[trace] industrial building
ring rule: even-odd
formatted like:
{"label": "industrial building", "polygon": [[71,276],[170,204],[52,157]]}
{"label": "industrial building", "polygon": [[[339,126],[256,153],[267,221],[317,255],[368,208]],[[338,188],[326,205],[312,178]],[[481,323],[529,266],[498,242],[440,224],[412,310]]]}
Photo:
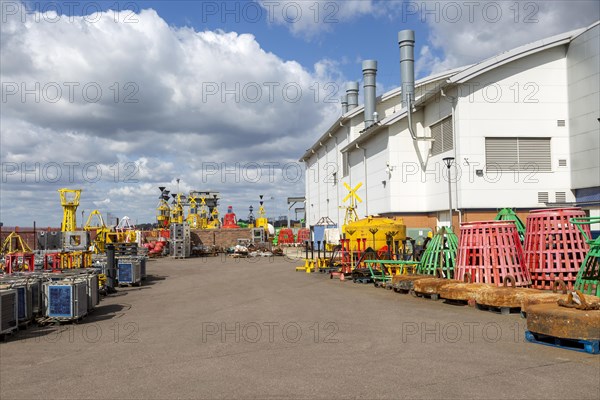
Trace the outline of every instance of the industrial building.
{"label": "industrial building", "polygon": [[348,193],[347,184],[362,198],[355,208],[360,218],[368,215],[401,216],[407,226],[428,227],[447,225],[452,204],[453,226],[465,221],[493,219],[500,207],[514,207],[521,213],[538,208],[580,206],[592,216],[600,216],[600,72],[600,22],[590,26],[537,41],[497,55],[476,64],[429,76],[414,82],[414,33],[406,31],[399,32],[401,82],[399,87],[380,96],[375,96],[377,61],[363,61],[364,106],[358,106],[359,82],[351,82],[342,98],[342,114],[314,143],[299,160],[305,164],[306,222],[310,226],[327,216],[340,227],[344,221],[344,199]]}

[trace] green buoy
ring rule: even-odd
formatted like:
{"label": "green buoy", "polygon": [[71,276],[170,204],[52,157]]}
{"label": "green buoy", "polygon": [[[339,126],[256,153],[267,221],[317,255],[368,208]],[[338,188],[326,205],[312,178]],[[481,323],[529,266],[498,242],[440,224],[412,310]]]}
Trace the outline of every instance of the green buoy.
{"label": "green buoy", "polygon": [[520,239],[521,243],[523,243],[525,238],[526,226],[523,222],[518,216],[513,209],[509,208],[503,208],[497,215],[494,220],[509,220],[515,222]]}
{"label": "green buoy", "polygon": [[588,226],[592,224],[600,223],[600,217],[589,217],[585,218],[581,218],[572,218],[571,222],[576,225],[590,246],[590,248],[580,268],[574,285],[574,289],[588,295],[600,296],[600,237],[596,238],[595,240],[591,239],[591,234]]}
{"label": "green buoy", "polygon": [[443,272],[445,278],[452,279],[454,275],[455,264],[456,260],[458,244],[458,238],[450,227],[441,227],[428,244],[417,267],[417,273],[431,275],[436,275],[440,268]]}

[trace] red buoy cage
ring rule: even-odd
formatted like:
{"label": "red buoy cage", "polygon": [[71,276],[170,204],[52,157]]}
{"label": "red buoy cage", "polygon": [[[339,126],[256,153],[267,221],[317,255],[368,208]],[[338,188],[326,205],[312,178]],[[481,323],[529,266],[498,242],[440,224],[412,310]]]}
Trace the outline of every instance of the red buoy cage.
{"label": "red buoy cage", "polygon": [[529,271],[525,268],[523,251],[516,225],[514,221],[480,221],[478,222],[469,222],[461,224],[460,237],[455,275],[455,279],[472,282],[492,284],[498,286],[503,285],[507,276],[512,276],[515,286],[527,286],[531,283]]}
{"label": "red buoy cage", "polygon": [[[567,284],[568,289],[572,289],[581,266],[589,249],[589,245],[577,227],[570,222],[570,218],[578,218],[587,216],[581,208],[562,208],[560,209],[547,209],[531,211],[527,219],[524,249],[525,264],[531,275],[533,287],[537,289],[553,289],[554,281],[560,279]],[[590,238],[589,224],[582,226]]]}

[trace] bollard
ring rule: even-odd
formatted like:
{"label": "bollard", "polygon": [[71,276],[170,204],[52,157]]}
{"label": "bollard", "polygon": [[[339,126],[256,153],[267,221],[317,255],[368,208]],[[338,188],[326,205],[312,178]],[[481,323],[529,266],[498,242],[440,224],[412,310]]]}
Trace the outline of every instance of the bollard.
{"label": "bollard", "polygon": [[317,257],[318,261],[320,259],[321,251],[321,241],[317,241]]}

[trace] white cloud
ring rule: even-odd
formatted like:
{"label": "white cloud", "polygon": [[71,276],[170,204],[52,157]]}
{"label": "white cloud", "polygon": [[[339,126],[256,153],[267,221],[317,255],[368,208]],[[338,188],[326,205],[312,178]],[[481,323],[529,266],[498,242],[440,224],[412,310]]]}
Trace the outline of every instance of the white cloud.
{"label": "white cloud", "polygon": [[[403,18],[414,18],[426,23],[429,28],[428,44],[423,47],[420,54],[421,59],[417,60],[417,73],[421,75],[438,72],[468,64],[476,63],[507,50],[560,33],[587,26],[600,19],[600,2],[587,0],[581,1],[502,2],[486,0],[481,2],[442,2],[436,1],[410,2],[414,7],[410,8],[405,4],[402,9]],[[418,42],[425,43],[426,38],[417,38]],[[394,3],[396,7],[400,7],[400,3]]]}
{"label": "white cloud", "polygon": [[101,207],[106,206],[111,203],[110,197],[100,201],[94,201],[93,204],[97,207]]}
{"label": "white cloud", "polygon": [[[267,189],[297,196],[303,192],[302,182],[279,181],[282,186],[274,189],[269,181],[237,182],[225,176],[205,176],[197,171],[207,162],[227,166],[254,161],[259,163],[276,162],[282,165],[296,159],[338,114],[339,104],[326,101],[329,91],[324,89],[326,84],[341,85],[341,77],[334,62],[323,60],[309,70],[293,60],[284,60],[264,50],[252,35],[218,31],[197,32],[189,28],[170,27],[154,10],[143,10],[136,16],[138,23],[125,23],[112,12],[86,18],[36,14],[22,15],[1,15],[8,21],[1,26],[0,44],[2,95],[0,154],[3,166],[1,194],[3,199],[22,199],[17,208],[14,201],[2,201],[2,219],[6,223],[32,219],[32,209],[39,223],[57,225],[61,214],[46,213],[48,201],[58,203],[56,189],[63,186],[84,188],[81,208],[107,207],[114,214],[137,215],[140,221],[153,221],[159,184],[175,189],[175,177],[181,178],[181,190],[222,190],[225,198],[234,191],[245,203]],[[91,180],[82,175],[84,166],[91,163],[102,172],[101,178]],[[58,164],[63,179],[55,181],[44,174],[44,166]],[[77,163],[74,180],[66,180],[68,168],[64,163]],[[28,168],[38,171],[38,176],[23,174]]]}
{"label": "white cloud", "polygon": [[310,39],[323,32],[327,32],[333,30],[336,24],[350,21],[361,16],[377,13],[378,9],[375,5],[373,0],[347,0],[343,1],[321,0],[302,1],[290,0],[275,1],[265,0],[257,0],[268,13],[268,21],[280,25],[287,26],[292,34]]}

